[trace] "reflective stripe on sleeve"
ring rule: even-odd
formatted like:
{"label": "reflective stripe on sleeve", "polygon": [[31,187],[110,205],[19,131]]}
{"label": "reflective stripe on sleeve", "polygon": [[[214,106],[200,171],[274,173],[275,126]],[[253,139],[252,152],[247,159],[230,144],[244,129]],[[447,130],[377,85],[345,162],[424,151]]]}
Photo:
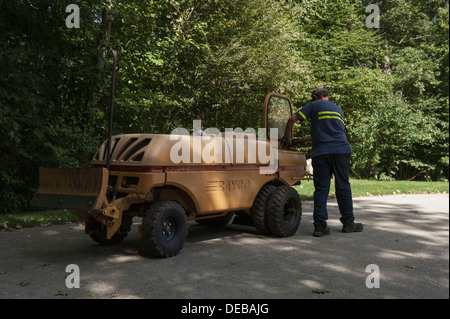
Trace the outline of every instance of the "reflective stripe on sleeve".
{"label": "reflective stripe on sleeve", "polygon": [[306,117],[302,112],[298,111],[298,115],[299,113],[306,122],[307,119]]}

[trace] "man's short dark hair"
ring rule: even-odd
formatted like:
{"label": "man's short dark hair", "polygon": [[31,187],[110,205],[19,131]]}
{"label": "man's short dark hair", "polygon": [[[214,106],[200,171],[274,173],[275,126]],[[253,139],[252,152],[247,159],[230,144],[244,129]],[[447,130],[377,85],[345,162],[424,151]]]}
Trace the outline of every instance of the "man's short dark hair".
{"label": "man's short dark hair", "polygon": [[327,90],[324,86],[318,86],[313,92],[311,98],[312,96],[312,100],[317,100],[322,98],[329,97],[330,96],[328,91]]}

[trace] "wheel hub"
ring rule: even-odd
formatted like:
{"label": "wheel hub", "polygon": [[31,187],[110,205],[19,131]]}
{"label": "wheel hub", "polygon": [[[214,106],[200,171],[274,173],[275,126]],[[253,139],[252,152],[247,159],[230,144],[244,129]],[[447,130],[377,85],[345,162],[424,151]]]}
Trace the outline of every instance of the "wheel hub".
{"label": "wheel hub", "polygon": [[177,226],[176,228],[176,223],[173,219],[173,218],[168,217],[170,218],[165,219],[162,226],[162,236],[165,241],[169,241],[171,240],[175,237]]}

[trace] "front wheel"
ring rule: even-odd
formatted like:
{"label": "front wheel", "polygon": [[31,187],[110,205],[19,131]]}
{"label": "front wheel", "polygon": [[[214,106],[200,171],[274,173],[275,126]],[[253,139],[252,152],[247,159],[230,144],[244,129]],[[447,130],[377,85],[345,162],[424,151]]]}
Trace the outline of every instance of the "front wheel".
{"label": "front wheel", "polygon": [[164,257],[171,257],[176,255],[182,248],[187,236],[187,231],[188,225],[185,211],[181,205],[174,201],[158,201],[149,206],[142,220],[142,238],[140,254],[145,256]]}
{"label": "front wheel", "polygon": [[267,207],[268,223],[270,229],[275,236],[286,237],[293,236],[296,232],[300,224],[302,211],[301,201],[298,193],[294,188],[287,186],[280,186],[274,191],[273,191],[268,200]]}

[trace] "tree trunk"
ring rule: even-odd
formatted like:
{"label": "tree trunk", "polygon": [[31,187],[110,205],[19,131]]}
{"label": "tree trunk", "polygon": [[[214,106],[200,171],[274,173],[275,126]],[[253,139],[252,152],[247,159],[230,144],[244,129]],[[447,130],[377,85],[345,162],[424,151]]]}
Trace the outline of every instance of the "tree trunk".
{"label": "tree trunk", "polygon": [[386,43],[384,47],[385,51],[384,58],[385,58],[384,71],[391,75],[392,70],[391,69],[391,63],[389,49],[387,44]]}
{"label": "tree trunk", "polygon": [[88,95],[86,103],[86,107],[89,121],[92,121],[94,113],[93,110],[97,103],[96,93],[101,89],[102,79],[101,75],[105,64],[105,59],[108,52],[110,48],[110,40],[112,19],[112,15],[110,9],[112,5],[112,0],[105,0],[106,5],[103,9],[102,16],[102,21],[100,29],[98,45],[98,50],[99,54],[95,58],[94,62],[97,71],[95,75],[93,75],[91,83],[91,89],[88,93]]}
{"label": "tree trunk", "polygon": [[[105,0],[106,5],[103,9],[102,16],[102,21],[99,34],[98,45],[98,53],[93,57],[92,62],[95,67],[94,74],[90,75],[89,84],[90,89],[87,93],[84,113],[86,117],[85,125],[85,129],[88,133],[91,140],[93,139],[96,128],[101,125],[95,125],[94,121],[95,121],[96,108],[102,108],[99,105],[99,97],[101,97],[100,93],[103,88],[103,72],[105,64],[105,59],[110,48],[110,41],[112,18],[111,10],[112,0]],[[91,154],[79,154],[79,162],[81,167],[87,167],[90,162],[90,158]],[[105,114],[106,114],[108,106],[104,105]]]}

